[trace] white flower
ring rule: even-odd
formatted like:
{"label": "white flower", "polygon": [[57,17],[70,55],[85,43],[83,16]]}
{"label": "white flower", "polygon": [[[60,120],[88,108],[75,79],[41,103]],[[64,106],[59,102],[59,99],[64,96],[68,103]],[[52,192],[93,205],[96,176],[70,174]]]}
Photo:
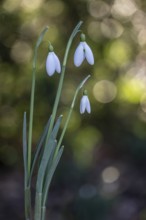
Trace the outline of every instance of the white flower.
{"label": "white flower", "polygon": [[52,50],[50,53],[49,51],[49,53],[46,60],[46,70],[48,75],[51,76],[55,73],[55,71],[59,73],[61,72],[61,67],[60,62],[57,56],[56,55]]}
{"label": "white flower", "polygon": [[85,110],[89,113],[91,113],[91,109],[90,102],[87,95],[83,95],[83,96],[80,103],[80,112],[82,115],[85,111]]}
{"label": "white flower", "polygon": [[91,49],[85,41],[84,42],[80,42],[77,48],[76,49],[74,56],[74,62],[75,66],[79,67],[81,65],[85,58],[86,58],[87,62],[92,65],[94,64],[94,57]]}

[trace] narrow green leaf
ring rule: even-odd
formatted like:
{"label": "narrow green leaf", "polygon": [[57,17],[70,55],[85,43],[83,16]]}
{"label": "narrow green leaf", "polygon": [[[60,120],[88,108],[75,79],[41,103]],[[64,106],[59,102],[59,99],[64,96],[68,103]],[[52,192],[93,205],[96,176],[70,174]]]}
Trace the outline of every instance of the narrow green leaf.
{"label": "narrow green leaf", "polygon": [[61,122],[63,115],[60,115],[57,120],[54,127],[51,135],[53,139],[56,139],[58,132]]}
{"label": "narrow green leaf", "polygon": [[41,150],[42,146],[44,142],[49,128],[51,119],[52,116],[51,115],[46,125],[42,134],[36,147],[36,152],[35,150],[34,157],[32,163],[30,176],[29,181],[30,182],[32,177],[35,165]]}
{"label": "narrow green leaf", "polygon": [[24,112],[23,123],[23,153],[24,167],[25,182],[25,187],[27,184],[27,125],[26,112]]}
{"label": "narrow green leaf", "polygon": [[64,148],[64,146],[62,146],[58,152],[55,159],[54,159],[52,164],[50,169],[50,166],[48,170],[46,170],[46,174],[47,172],[46,178],[43,189],[43,195],[42,206],[45,206],[46,201],[48,192],[49,190],[50,184],[53,177],[55,171],[62,155]]}
{"label": "narrow green leaf", "polygon": [[45,184],[48,173],[51,168],[54,158],[55,152],[56,152],[57,140],[56,141],[56,145],[52,150],[48,163],[46,169],[44,177],[43,186],[44,189],[44,184]]}
{"label": "narrow green leaf", "polygon": [[38,172],[36,188],[37,188],[37,192],[41,192],[40,193],[42,192],[44,177],[45,179],[45,174],[47,166],[48,163],[51,157],[53,149],[56,147],[57,141],[55,140],[59,129],[62,117],[62,114],[57,120],[57,121],[54,127],[50,137],[47,144],[45,146],[43,154],[41,160]]}
{"label": "narrow green leaf", "polygon": [[[60,125],[62,118],[64,116],[60,115],[57,120],[55,125],[54,127],[51,135],[52,135],[52,138],[55,140],[57,136]],[[42,151],[39,159],[39,165],[43,155],[43,152]],[[51,119],[53,119],[51,118]],[[51,116],[52,117],[52,116]]]}
{"label": "narrow green leaf", "polygon": [[55,142],[54,139],[50,138],[47,145],[46,144],[46,148],[44,150],[43,156],[41,161],[40,166],[38,171],[37,182],[36,186],[37,192],[41,193],[42,192],[43,184],[44,179],[45,175],[46,168],[52,152],[53,148],[55,148],[56,144],[56,140]]}

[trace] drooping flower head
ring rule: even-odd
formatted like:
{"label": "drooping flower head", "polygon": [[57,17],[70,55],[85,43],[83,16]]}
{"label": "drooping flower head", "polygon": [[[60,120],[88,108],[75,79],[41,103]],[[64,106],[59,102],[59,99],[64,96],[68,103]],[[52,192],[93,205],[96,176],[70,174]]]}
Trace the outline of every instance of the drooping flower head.
{"label": "drooping flower head", "polygon": [[85,58],[89,64],[92,65],[94,64],[94,57],[91,49],[87,43],[86,44],[85,37],[85,36],[82,32],[80,39],[81,37],[81,40],[78,46],[75,51],[74,56],[74,62],[75,66],[79,67],[82,63],[84,60]]}
{"label": "drooping flower head", "polygon": [[85,90],[84,89],[83,95],[80,102],[80,112],[81,114],[85,113],[86,110],[88,113],[91,113],[91,108],[89,99],[87,95],[87,91]]}
{"label": "drooping flower head", "polygon": [[53,47],[50,43],[49,46],[49,51],[46,61],[46,70],[48,75],[51,76],[55,73],[55,71],[59,73],[61,72],[61,67],[59,59],[56,54],[55,54],[53,50]]}

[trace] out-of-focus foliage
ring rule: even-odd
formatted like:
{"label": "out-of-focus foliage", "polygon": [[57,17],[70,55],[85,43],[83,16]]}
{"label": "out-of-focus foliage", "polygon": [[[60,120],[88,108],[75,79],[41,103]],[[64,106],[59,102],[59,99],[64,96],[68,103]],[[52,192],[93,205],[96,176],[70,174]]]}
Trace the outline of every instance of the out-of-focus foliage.
{"label": "out-of-focus foliage", "polygon": [[[61,212],[52,211],[50,219],[69,219],[108,219],[117,220],[146,219],[146,211],[143,199],[146,194],[145,188],[146,174],[145,166],[146,156],[146,4],[145,0],[73,0],[3,0],[0,4],[0,121],[0,136],[1,140],[0,153],[0,162],[5,168],[22,167],[22,120],[24,110],[29,113],[32,61],[34,45],[39,34],[45,26],[49,26],[49,30],[40,48],[38,56],[34,122],[33,141],[34,147],[51,112],[57,88],[59,76],[58,74],[50,78],[46,75],[45,64],[49,41],[53,44],[55,51],[62,61],[67,40],[72,30],[79,20],[84,20],[82,29],[86,36],[87,40],[93,51],[95,58],[95,64],[92,68],[85,61],[80,68],[75,68],[73,61],[73,55],[79,40],[79,35],[75,40],[71,50],[66,73],[66,78],[63,89],[60,106],[58,113],[64,115],[63,124],[76,87],[83,78],[90,73],[92,76],[86,87],[88,91],[92,107],[92,114],[81,116],[79,112],[79,98],[73,113],[71,121],[64,141],[65,153],[55,178],[53,190],[59,189],[64,195],[61,201]],[[79,193],[73,199],[69,190]]]}

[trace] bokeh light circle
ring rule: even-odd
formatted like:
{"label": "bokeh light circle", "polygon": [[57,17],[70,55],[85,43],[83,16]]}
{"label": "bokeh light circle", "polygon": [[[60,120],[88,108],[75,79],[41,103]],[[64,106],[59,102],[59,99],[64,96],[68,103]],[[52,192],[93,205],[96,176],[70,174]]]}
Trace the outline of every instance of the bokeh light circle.
{"label": "bokeh light circle", "polygon": [[11,54],[11,58],[17,63],[24,63],[29,61],[31,57],[32,53],[32,49],[29,45],[29,44],[23,41],[16,41],[12,47]]}
{"label": "bokeh light circle", "polygon": [[94,85],[93,90],[93,94],[96,100],[102,103],[108,103],[114,100],[117,94],[117,89],[114,83],[110,81],[106,80],[102,80],[98,82]]}
{"label": "bokeh light circle", "polygon": [[118,17],[129,17],[131,16],[136,12],[137,8],[137,7],[134,1],[132,0],[115,0],[112,8],[111,11],[113,15],[113,16]]}
{"label": "bokeh light circle", "polygon": [[102,178],[105,183],[112,183],[118,180],[119,176],[120,176],[120,172],[119,171],[116,167],[112,166],[108,166],[110,167],[105,168],[102,173]]}
{"label": "bokeh light circle", "polygon": [[116,38],[120,37],[124,30],[121,24],[117,21],[113,19],[106,19],[108,18],[104,19],[102,23],[101,24],[101,30],[103,35],[108,38]]}
{"label": "bokeh light circle", "polygon": [[110,9],[110,8],[108,4],[102,1],[90,1],[88,10],[89,10],[90,15],[94,17],[95,18],[101,18],[107,15],[108,13],[109,15]]}

